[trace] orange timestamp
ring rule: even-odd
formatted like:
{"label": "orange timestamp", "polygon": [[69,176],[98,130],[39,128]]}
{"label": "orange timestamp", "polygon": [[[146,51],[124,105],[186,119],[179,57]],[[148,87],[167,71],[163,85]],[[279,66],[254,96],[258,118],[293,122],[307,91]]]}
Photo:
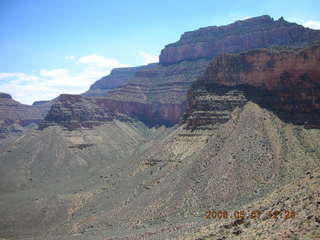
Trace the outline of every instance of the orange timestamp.
{"label": "orange timestamp", "polygon": [[[238,219],[259,219],[261,216],[263,212],[259,210],[252,210],[250,211],[242,210],[230,212],[226,210],[213,210],[211,211],[207,211],[206,215],[205,216],[206,219],[231,219],[229,218]],[[282,211],[278,210],[272,210],[274,211],[269,211],[265,214],[267,214],[267,218],[274,219],[282,218],[287,219],[291,219],[296,217],[296,212],[292,210],[286,210]]]}

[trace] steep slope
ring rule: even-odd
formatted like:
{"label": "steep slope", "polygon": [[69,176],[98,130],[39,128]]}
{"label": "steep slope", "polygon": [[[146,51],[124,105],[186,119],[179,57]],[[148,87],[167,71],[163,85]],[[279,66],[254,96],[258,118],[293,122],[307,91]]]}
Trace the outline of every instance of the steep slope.
{"label": "steep slope", "polygon": [[107,199],[111,191],[122,179],[120,170],[127,167],[128,157],[134,153],[139,145],[152,139],[167,131],[165,128],[159,129],[149,129],[139,122],[128,123],[115,120],[102,126],[98,126],[93,129],[68,131],[57,127],[49,127],[41,131],[37,130],[30,131],[18,137],[6,138],[0,145],[0,158],[1,166],[0,171],[1,211],[2,217],[0,221],[0,236],[17,239],[26,239],[30,236],[36,237],[40,234],[42,239],[48,239],[42,235],[51,231],[55,235],[61,233],[66,237],[72,232],[80,230],[73,230],[74,226],[70,225],[72,218],[76,216],[81,209],[86,213],[94,214],[87,208],[87,204],[99,196],[100,200],[95,203],[100,204]]}
{"label": "steep slope", "polygon": [[[153,226],[156,222],[160,225],[170,219],[171,224],[175,217],[199,216],[212,207],[221,209],[239,207],[257,198],[265,195],[300,176],[307,170],[319,167],[319,130],[312,125],[305,128],[301,119],[306,120],[319,119],[317,93],[310,96],[312,101],[301,99],[310,90],[317,91],[318,69],[319,64],[318,45],[305,49],[255,51],[232,56],[236,61],[225,61],[223,66],[219,58],[212,62],[205,75],[192,86],[189,95],[189,111],[186,117],[186,125],[182,126],[158,143],[149,147],[145,152],[139,154],[136,164],[129,167],[128,175],[133,177],[128,183],[135,192],[125,194],[121,207],[107,212],[101,217],[97,216],[91,223],[95,226],[104,219],[108,222],[119,222],[123,221],[119,216],[126,216],[130,223],[134,223],[143,228]],[[242,74],[247,74],[248,78],[243,77],[243,81],[250,80],[250,74],[263,77],[261,85],[255,85],[250,82],[240,82]],[[285,72],[298,72],[292,78],[286,79],[284,90],[281,76],[285,68]],[[274,68],[267,70],[262,68],[272,57]],[[134,183],[140,176],[142,182],[134,189]],[[282,115],[294,117],[289,123],[283,122],[289,120]],[[220,79],[220,72],[223,80],[228,79],[229,86]],[[299,88],[294,88],[297,81],[301,83]],[[226,72],[218,71],[217,75],[215,69],[225,69]],[[286,108],[290,104],[296,111]],[[307,73],[309,77],[307,81],[303,78]],[[260,77],[253,78],[259,83]],[[279,104],[272,109],[274,102]],[[285,92],[288,98],[282,98]],[[302,103],[307,108],[301,108]],[[274,88],[267,88],[269,84]],[[275,82],[281,84],[271,85]],[[230,74],[233,78],[227,78]]]}
{"label": "steep slope", "polygon": [[[227,220],[218,217],[214,219],[209,219],[205,225],[191,230],[192,233],[185,234],[177,239],[190,240],[214,240],[218,239],[231,240],[246,240],[259,239],[263,240],[276,239],[282,240],[287,239],[298,239],[315,240],[320,238],[320,220],[319,215],[320,193],[320,169],[318,168],[307,172],[301,178],[290,183],[273,192],[266,197],[248,205],[242,207],[241,210],[244,211],[246,218],[230,219],[233,215],[234,211],[241,211],[238,209],[228,211],[228,216]],[[256,218],[251,218],[250,214],[258,209],[259,213]]]}
{"label": "steep slope", "polygon": [[71,128],[82,127],[86,127],[100,124],[108,121],[116,116],[126,118],[126,115],[139,120],[152,127],[153,126],[161,125],[172,126],[177,123],[184,112],[186,107],[185,101],[188,88],[206,69],[208,62],[207,60],[200,60],[193,62],[185,62],[167,67],[162,66],[158,64],[151,64],[146,68],[139,68],[140,70],[136,72],[134,77],[128,80],[128,83],[124,86],[113,90],[109,90],[107,96],[94,96],[72,95],[63,94],[56,99],[45,120],[41,127],[57,124],[62,125],[66,127],[67,121]]}
{"label": "steep slope", "polygon": [[103,124],[107,122],[111,122],[116,119],[124,121],[131,121],[128,115],[121,114],[116,111],[104,105],[109,103],[104,99],[86,97],[81,95],[75,95],[63,94],[56,98],[44,120],[40,124],[40,129],[53,125],[59,125],[71,130],[79,128],[90,128]]}
{"label": "steep slope", "polygon": [[45,109],[36,106],[32,106],[24,105],[12,99],[11,95],[4,93],[0,93],[0,138],[3,138],[7,136],[11,133],[18,133],[23,131],[25,126],[29,126],[33,124],[37,124],[43,119],[47,112],[49,107]]}
{"label": "steep slope", "polygon": [[168,104],[154,103],[146,104],[138,102],[128,102],[119,100],[115,100],[104,97],[87,97],[80,95],[75,95],[61,94],[55,101],[44,120],[40,124],[40,128],[42,129],[49,126],[56,125],[64,126],[70,130],[80,128],[89,128],[109,122],[115,119],[119,119],[123,121],[131,121],[130,117],[142,121],[149,127],[161,125],[171,126],[179,120],[185,109],[185,105],[177,104]]}
{"label": "steep slope", "polygon": [[[93,97],[78,95],[62,95],[56,99],[39,130],[34,130],[0,141],[0,237],[11,239],[69,239],[110,239],[173,239],[191,232],[198,232],[199,227],[208,225],[208,221],[203,218],[209,209],[239,209],[253,201],[266,197],[266,202],[260,203],[270,209],[281,205],[283,193],[267,196],[276,189],[296,180],[307,172],[313,169],[310,179],[314,179],[320,166],[319,95],[319,44],[303,49],[281,49],[257,50],[238,54],[224,55],[211,61],[203,59],[181,62],[168,65],[154,64],[150,68],[137,71],[124,86],[108,92],[107,96]],[[299,212],[310,217],[310,211],[315,209],[317,180],[304,180],[300,183],[310,184],[310,189],[296,188],[294,184],[287,186],[295,200],[290,206],[299,208]],[[239,221],[225,227],[214,225],[208,234],[220,234],[218,238],[254,236],[255,227],[245,232]],[[178,122],[185,106],[187,86],[193,84],[188,94],[188,110],[182,123],[169,129],[164,127],[152,128],[145,125],[173,124]],[[294,228],[300,223],[303,228],[301,234],[309,228],[316,231],[318,215],[313,215],[310,219],[293,221]],[[275,229],[270,220],[257,226],[262,235],[267,227]],[[307,197],[314,199],[307,202],[308,211],[296,202]],[[198,236],[210,239],[214,237],[200,231]],[[282,222],[281,231],[288,225]],[[292,194],[297,189],[297,195]]]}
{"label": "steep slope", "polygon": [[2,152],[0,159],[3,167],[1,173],[1,204],[11,208],[1,208],[2,222],[1,236],[18,239],[26,239],[29,233],[35,239],[77,239],[113,239],[117,236],[121,239],[152,239],[157,237],[161,239],[176,237],[194,227],[201,226],[205,223],[203,217],[207,209],[233,209],[265,195],[302,175],[308,170],[319,167],[320,131],[316,129],[306,129],[300,126],[284,123],[273,113],[252,102],[247,102],[243,107],[235,109],[227,122],[205,130],[188,130],[185,125],[172,129],[148,129],[142,123],[114,121],[85,130],[63,130],[59,127],[48,127],[41,131],[36,131],[17,139],[8,139],[1,146]]}
{"label": "steep slope", "polygon": [[35,107],[41,111],[42,115],[45,116],[49,111],[52,105],[55,100],[56,99],[54,99],[50,100],[36,101],[31,105]]}
{"label": "steep slope", "polygon": [[224,26],[218,27],[214,26],[202,28],[195,31],[187,32],[183,34],[178,42],[166,46],[162,51],[160,57],[160,63],[165,64],[171,64],[186,60],[193,60],[201,58],[211,58],[226,53],[236,53],[252,49],[260,48],[264,48],[272,46],[300,46],[320,39],[320,31],[309,29],[297,24],[288,22],[281,18],[275,21],[269,16],[265,15],[240,21]]}
{"label": "steep slope", "polygon": [[211,123],[226,122],[230,117],[229,113],[237,106],[241,107],[249,100],[253,101],[273,111],[284,120],[310,128],[320,128],[320,45],[316,44],[310,47],[299,49],[284,49],[258,50],[245,53],[219,56],[211,63],[206,72],[192,87],[189,93],[189,107],[188,113],[185,117],[189,128],[199,128]]}
{"label": "steep slope", "polygon": [[[128,113],[132,116],[137,118],[150,125],[165,124],[169,126],[177,123],[185,110],[186,94],[190,86],[198,77],[202,75],[211,59],[222,53],[230,53],[237,52],[264,47],[268,48],[276,46],[299,46],[310,43],[316,40],[320,40],[320,31],[308,29],[296,24],[287,22],[282,18],[276,21],[268,16],[258,17],[236,22],[227,26],[217,27],[209,27],[183,34],[178,42],[166,46],[162,51],[160,57],[160,63],[134,68],[117,69],[108,76],[100,80],[90,88],[90,90],[84,95],[91,96],[102,96],[109,100],[105,106],[111,109],[116,108],[119,112]],[[170,111],[163,110],[170,109]]]}
{"label": "steep slope", "polygon": [[[174,215],[197,215],[209,208],[213,207],[227,208],[231,206],[239,205],[264,195],[273,189],[300,175],[305,171],[319,165],[319,146],[317,142],[320,134],[319,130],[306,130],[301,127],[285,124],[271,112],[265,110],[253,103],[248,102],[242,109],[235,110],[232,114],[232,118],[227,123],[216,126],[216,130],[183,130],[183,126],[158,144],[153,146],[144,153],[138,156],[141,160],[136,169],[132,168],[135,177],[146,172],[151,172],[150,181],[144,178],[148,191],[139,196],[135,196],[135,200],[129,203],[125,210],[128,215],[132,211],[134,216],[142,217],[150,215],[154,218],[166,217]],[[141,207],[137,207],[140,201],[144,202]]]}

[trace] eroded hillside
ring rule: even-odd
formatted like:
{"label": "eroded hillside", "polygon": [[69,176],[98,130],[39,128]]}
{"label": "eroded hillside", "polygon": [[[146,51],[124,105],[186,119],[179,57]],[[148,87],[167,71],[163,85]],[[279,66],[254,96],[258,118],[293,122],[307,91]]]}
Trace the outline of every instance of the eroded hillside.
{"label": "eroded hillside", "polygon": [[[304,236],[316,240],[319,233],[318,195],[320,156],[319,101],[320,58],[319,45],[315,44],[305,48],[265,49],[219,56],[212,60],[180,61],[165,65],[157,64],[141,69],[125,72],[119,82],[122,86],[112,90],[106,86],[107,96],[62,95],[55,100],[39,129],[22,132],[20,136],[11,135],[0,142],[0,236],[9,239],[47,239],[51,240],[78,239],[108,240],[115,239],[243,239],[273,239]],[[263,211],[275,210],[295,210],[298,216],[287,221],[262,218],[256,222],[247,220],[210,223],[204,217],[209,209],[224,210],[259,209]],[[252,21],[262,23],[276,31],[287,33],[287,27],[304,31],[295,43],[305,43],[318,33],[287,23],[282,19],[275,21],[266,17],[239,22],[224,28],[234,31],[236,26],[251,26]],[[187,112],[179,122],[187,105]],[[104,85],[104,79],[98,85]]]}

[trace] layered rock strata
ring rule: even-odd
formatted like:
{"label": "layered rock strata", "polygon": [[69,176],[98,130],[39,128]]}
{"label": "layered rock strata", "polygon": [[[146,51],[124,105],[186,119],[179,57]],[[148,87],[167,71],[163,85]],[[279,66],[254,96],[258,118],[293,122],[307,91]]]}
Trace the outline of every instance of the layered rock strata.
{"label": "layered rock strata", "polygon": [[320,31],[309,29],[297,24],[288,22],[281,18],[275,21],[274,19],[266,15],[239,21],[222,27],[212,26],[198,29],[198,30],[187,32],[182,35],[178,42],[167,45],[162,51],[160,57],[160,63],[165,64],[171,64],[186,60],[192,60],[202,58],[211,58],[226,53],[238,53],[242,51],[259,48],[264,48],[272,46],[300,46],[313,41],[320,39]]}
{"label": "layered rock strata", "polygon": [[3,138],[7,136],[11,133],[18,133],[22,132],[24,127],[29,126],[33,124],[38,124],[45,116],[47,112],[49,107],[47,109],[36,106],[31,106],[22,104],[12,99],[11,95],[4,93],[0,93],[0,138]]}
{"label": "layered rock strata", "polygon": [[115,119],[123,121],[132,121],[133,118],[143,121],[147,125],[151,126],[158,125],[172,125],[173,122],[177,122],[185,109],[185,105],[175,104],[165,104],[157,103],[145,104],[137,102],[136,103],[111,100],[111,99],[95,97],[86,97],[79,95],[73,95],[63,94],[58,97],[44,120],[40,125],[40,129],[54,125],[59,125],[71,130],[79,128],[90,128],[115,120]]}
{"label": "layered rock strata", "polygon": [[[160,63],[151,64],[134,68],[115,69],[110,75],[96,82],[84,95],[97,97],[97,100],[89,100],[108,109],[103,111],[125,114],[142,121],[149,126],[164,124],[168,127],[179,122],[186,108],[187,92],[191,85],[205,72],[212,57],[225,53],[239,52],[256,48],[277,46],[302,46],[320,38],[320,32],[287,22],[282,18],[276,21],[268,16],[262,16],[241,21],[223,27],[209,27],[183,34],[179,42],[167,46],[162,52],[160,58]],[[230,65],[250,70],[251,65],[239,57],[233,58],[229,56],[222,58],[230,62]],[[268,76],[273,72],[273,61],[278,61],[279,59],[268,58],[263,64],[265,71],[260,74]],[[243,99],[236,92],[231,94],[236,102],[230,104],[237,104],[237,98]],[[285,74],[282,68],[283,78],[290,77]],[[296,91],[290,88],[286,91],[292,92]],[[269,94],[259,91],[261,95]],[[251,89],[253,93],[257,93],[255,89]],[[224,69],[225,73],[231,69]],[[256,73],[256,68],[251,70]],[[224,119],[224,115],[218,118]],[[49,116],[48,119],[55,119]]]}
{"label": "layered rock strata", "polygon": [[92,85],[91,85],[89,90],[82,95],[89,96],[105,96],[110,90],[121,86],[127,83],[129,79],[133,78],[136,72],[150,67],[154,64],[148,64],[150,65],[136,67],[120,68],[116,68],[112,70],[110,74],[104,77],[97,81]]}
{"label": "layered rock strata", "polygon": [[318,128],[320,125],[319,119],[320,113],[320,45],[316,44],[310,47],[301,49],[266,49],[251,51],[246,53],[223,55],[211,62],[206,72],[191,88],[189,94],[189,101],[188,112],[185,117],[189,128],[198,128],[202,126],[208,126],[220,122],[225,122],[230,119],[230,114],[235,107],[241,107],[248,101],[252,101],[275,112],[281,118],[286,121],[304,125],[309,128]]}
{"label": "layered rock strata", "polygon": [[204,72],[209,62],[206,60],[200,60],[193,62],[184,62],[167,67],[156,64],[151,64],[148,68],[137,71],[132,79],[125,85],[114,90],[110,90],[106,96],[94,96],[72,95],[64,94],[57,98],[41,126],[41,128],[48,126],[57,124],[72,129],[84,127],[90,127],[102,124],[116,118],[123,119],[124,115],[140,120],[149,126],[164,125],[171,126],[177,123],[185,111],[186,107],[186,97],[188,89],[192,83]]}

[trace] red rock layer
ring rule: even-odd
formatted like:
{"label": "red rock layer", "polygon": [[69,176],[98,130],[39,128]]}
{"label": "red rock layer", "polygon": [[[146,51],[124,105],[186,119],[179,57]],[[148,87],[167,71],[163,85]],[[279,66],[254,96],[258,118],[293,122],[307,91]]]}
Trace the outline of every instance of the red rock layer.
{"label": "red rock layer", "polygon": [[84,127],[89,128],[117,119],[123,121],[133,121],[130,117],[138,119],[150,126],[158,125],[162,124],[167,125],[171,125],[177,122],[185,110],[185,104],[168,104],[154,103],[148,104],[136,102],[130,102],[120,101],[99,97],[87,97],[79,95],[73,95],[63,94],[58,97],[52,107],[45,119],[45,121],[41,124],[40,128],[44,128],[48,126],[58,124],[63,126],[70,130]]}
{"label": "red rock layer", "polygon": [[281,49],[257,50],[245,53],[224,55],[218,57],[211,62],[206,72],[198,81],[194,83],[188,94],[188,115],[187,120],[189,127],[194,128],[198,126],[218,123],[228,121],[231,112],[237,106],[242,106],[248,101],[253,101],[277,113],[283,120],[292,122],[298,124],[302,124],[310,128],[316,128],[320,127],[320,44],[316,44],[308,48],[300,49]]}

